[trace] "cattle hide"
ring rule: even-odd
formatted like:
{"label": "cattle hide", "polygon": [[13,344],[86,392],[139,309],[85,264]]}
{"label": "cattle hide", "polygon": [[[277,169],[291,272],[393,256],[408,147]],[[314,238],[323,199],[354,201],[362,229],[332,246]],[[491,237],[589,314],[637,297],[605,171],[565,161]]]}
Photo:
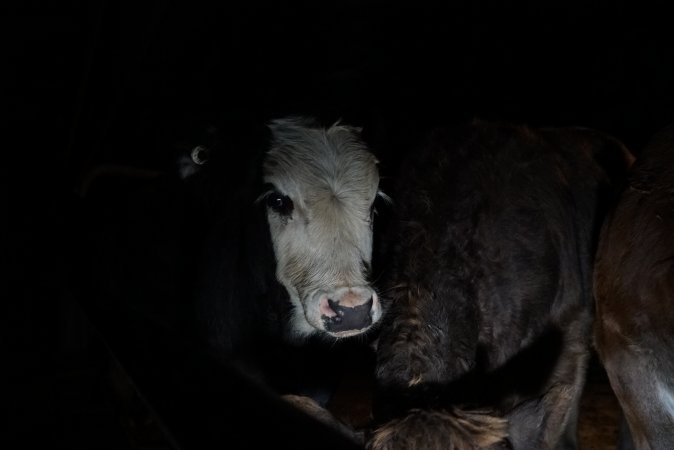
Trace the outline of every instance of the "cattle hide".
{"label": "cattle hide", "polygon": [[382,295],[389,302],[378,342],[376,424],[369,446],[376,449],[454,449],[497,448],[534,449],[575,448],[578,407],[589,355],[593,307],[591,287],[592,259],[604,202],[612,193],[612,178],[619,178],[631,157],[617,140],[598,132],[581,128],[540,129],[475,120],[470,124],[435,129],[411,152],[398,177],[399,186],[393,196],[398,224],[387,240],[394,243],[389,255],[390,266]]}
{"label": "cattle hide", "polygon": [[636,449],[674,449],[674,187],[674,126],[670,125],[655,136],[649,145],[640,153],[629,178],[629,185],[622,194],[616,207],[605,221],[597,254],[594,289],[597,301],[597,319],[595,329],[595,337],[598,354],[606,369],[612,387],[621,405]]}

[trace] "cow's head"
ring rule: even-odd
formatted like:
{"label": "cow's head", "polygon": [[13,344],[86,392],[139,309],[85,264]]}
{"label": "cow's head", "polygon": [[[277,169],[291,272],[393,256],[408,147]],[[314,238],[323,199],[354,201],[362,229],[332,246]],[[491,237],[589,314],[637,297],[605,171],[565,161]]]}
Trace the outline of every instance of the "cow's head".
{"label": "cow's head", "polygon": [[337,124],[327,128],[318,127],[302,119],[291,118],[273,121],[270,125],[273,143],[264,160],[264,180],[268,188],[263,196],[277,265],[276,274],[278,280],[287,290],[294,308],[291,326],[298,335],[309,335],[320,331],[338,338],[362,333],[380,319],[382,310],[377,294],[368,281],[372,254],[373,228],[373,204],[378,193],[379,176],[376,159],[360,138],[360,131],[353,127]]}

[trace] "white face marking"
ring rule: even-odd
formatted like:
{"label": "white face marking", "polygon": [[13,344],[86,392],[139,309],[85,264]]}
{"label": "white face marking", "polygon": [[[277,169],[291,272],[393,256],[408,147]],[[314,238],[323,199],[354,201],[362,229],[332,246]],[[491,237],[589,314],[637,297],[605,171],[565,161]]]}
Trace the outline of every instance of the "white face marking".
{"label": "white face marking", "polygon": [[287,290],[294,305],[292,329],[299,335],[307,335],[321,330],[338,337],[360,333],[366,329],[330,331],[326,327],[320,305],[321,298],[338,302],[343,298],[348,299],[349,306],[358,306],[373,300],[371,315],[373,324],[381,315],[381,308],[367,279],[372,251],[372,239],[371,208],[377,194],[379,179],[376,160],[360,139],[358,131],[352,127],[337,125],[327,128],[313,127],[298,119],[276,120],[270,125],[273,141],[264,163],[264,181],[272,186],[274,199],[283,198],[283,208],[272,201],[266,210],[277,264],[277,278]]}

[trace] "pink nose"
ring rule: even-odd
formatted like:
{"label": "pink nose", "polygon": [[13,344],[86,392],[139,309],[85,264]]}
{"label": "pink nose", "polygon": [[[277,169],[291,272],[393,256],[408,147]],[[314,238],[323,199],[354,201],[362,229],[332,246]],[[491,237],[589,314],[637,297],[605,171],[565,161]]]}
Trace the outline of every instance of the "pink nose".
{"label": "pink nose", "polygon": [[338,304],[342,307],[349,308],[353,308],[358,307],[368,302],[372,302],[372,297],[364,297],[353,292],[350,290],[345,294],[338,300]]}

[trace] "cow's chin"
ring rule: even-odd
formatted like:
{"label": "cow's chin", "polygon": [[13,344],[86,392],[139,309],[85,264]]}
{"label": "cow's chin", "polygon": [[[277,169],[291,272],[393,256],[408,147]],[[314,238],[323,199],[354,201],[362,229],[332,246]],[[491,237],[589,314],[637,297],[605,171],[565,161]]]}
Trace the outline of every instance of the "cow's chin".
{"label": "cow's chin", "polygon": [[348,330],[337,332],[322,331],[326,334],[332,337],[339,339],[351,337],[363,334],[372,327],[367,327],[362,329],[356,330]]}

